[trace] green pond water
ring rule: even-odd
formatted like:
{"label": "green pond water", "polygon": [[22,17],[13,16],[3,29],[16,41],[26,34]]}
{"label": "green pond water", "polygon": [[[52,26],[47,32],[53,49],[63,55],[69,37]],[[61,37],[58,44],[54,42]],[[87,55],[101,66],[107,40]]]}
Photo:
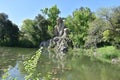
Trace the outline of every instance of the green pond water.
{"label": "green pond water", "polygon": [[[49,72],[49,74],[51,77],[51,79],[49,80],[120,80],[120,66],[117,64],[110,64],[101,62],[97,60],[93,57],[92,58],[82,55],[68,55],[69,52],[65,54],[61,55],[63,54],[58,55],[58,53],[56,53],[49,51],[44,51],[41,55],[40,59],[37,66],[37,71],[41,73],[40,77],[46,76]],[[33,55],[36,53],[34,52],[38,49],[22,48],[7,48],[9,47],[4,48],[0,47],[0,80],[11,80],[14,78],[17,80],[25,80],[24,76],[25,78],[26,73],[24,70],[23,64],[22,62],[28,59]],[[41,78],[40,78],[40,80],[46,80]],[[5,76],[6,77],[2,79],[3,76]],[[38,73],[34,74],[37,75],[37,74]]]}

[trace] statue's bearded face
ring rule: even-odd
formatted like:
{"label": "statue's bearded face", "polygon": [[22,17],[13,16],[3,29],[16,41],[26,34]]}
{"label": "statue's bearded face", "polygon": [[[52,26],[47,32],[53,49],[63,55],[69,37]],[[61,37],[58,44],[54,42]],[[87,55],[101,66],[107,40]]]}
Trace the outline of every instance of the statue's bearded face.
{"label": "statue's bearded face", "polygon": [[57,24],[59,24],[63,23],[63,21],[59,16],[57,19]]}

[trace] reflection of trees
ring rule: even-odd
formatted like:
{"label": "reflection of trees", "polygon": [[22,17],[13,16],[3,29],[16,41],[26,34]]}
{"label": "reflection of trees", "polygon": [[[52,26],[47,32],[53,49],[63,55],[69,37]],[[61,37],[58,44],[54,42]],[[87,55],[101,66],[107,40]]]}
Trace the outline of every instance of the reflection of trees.
{"label": "reflection of trees", "polygon": [[[51,51],[49,51],[49,54],[47,51],[43,51],[43,54],[42,52],[40,59],[39,57],[39,61],[37,58],[34,62],[34,60],[38,55],[35,54],[35,57],[34,55],[28,60],[27,61],[31,60],[34,64],[37,60],[38,61],[35,67],[33,69],[36,71],[32,71],[35,73],[31,76],[32,79],[36,79],[38,78],[40,79],[45,78],[45,80],[53,80],[57,78],[61,78],[61,80],[63,76],[65,77],[70,75],[74,73],[65,74],[66,72],[71,70],[71,62],[70,62],[71,60],[69,56],[69,64],[68,61],[67,63],[69,54],[65,53],[67,54],[60,53],[56,53]],[[24,73],[26,74],[24,71],[23,64],[22,62],[18,62],[17,66],[19,66],[15,69],[19,69],[20,73],[20,74],[24,74]],[[29,61],[27,66],[30,67],[31,61],[29,64]],[[27,74],[31,74],[31,72],[27,73]],[[30,68],[26,68],[29,70],[30,70]],[[13,70],[16,71],[18,70]]]}
{"label": "reflection of trees", "polygon": [[[9,67],[8,69],[4,70],[4,72],[2,76],[2,80],[17,80],[15,79],[20,80],[24,80],[23,67],[22,62],[21,61],[17,61],[16,65],[14,67],[10,66]],[[21,73],[21,71],[22,71],[22,72]]]}
{"label": "reflection of trees", "polygon": [[0,80],[1,80],[2,75],[4,72],[1,68],[0,70]]}

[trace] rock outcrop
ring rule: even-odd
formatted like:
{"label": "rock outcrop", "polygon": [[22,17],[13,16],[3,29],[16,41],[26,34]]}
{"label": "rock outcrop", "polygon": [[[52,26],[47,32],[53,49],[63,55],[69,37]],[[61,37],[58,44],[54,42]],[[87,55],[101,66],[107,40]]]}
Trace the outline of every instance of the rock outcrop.
{"label": "rock outcrop", "polygon": [[68,51],[69,48],[73,48],[73,44],[71,39],[70,39],[68,35],[69,35],[69,29],[65,27],[63,22],[62,18],[59,17],[57,20],[57,23],[54,30],[54,35],[55,35],[52,39],[45,41],[41,42],[40,46],[46,47],[49,48],[54,48],[55,50],[55,51],[59,52],[63,52],[63,53]]}

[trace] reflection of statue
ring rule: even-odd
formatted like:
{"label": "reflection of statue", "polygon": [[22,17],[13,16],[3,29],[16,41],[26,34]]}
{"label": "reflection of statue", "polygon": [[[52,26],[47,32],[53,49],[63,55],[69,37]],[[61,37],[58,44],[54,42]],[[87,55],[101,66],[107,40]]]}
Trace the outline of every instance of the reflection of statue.
{"label": "reflection of statue", "polygon": [[64,28],[64,26],[62,18],[58,17],[60,18],[57,18],[57,26],[56,24],[54,32],[55,36],[62,36]]}

